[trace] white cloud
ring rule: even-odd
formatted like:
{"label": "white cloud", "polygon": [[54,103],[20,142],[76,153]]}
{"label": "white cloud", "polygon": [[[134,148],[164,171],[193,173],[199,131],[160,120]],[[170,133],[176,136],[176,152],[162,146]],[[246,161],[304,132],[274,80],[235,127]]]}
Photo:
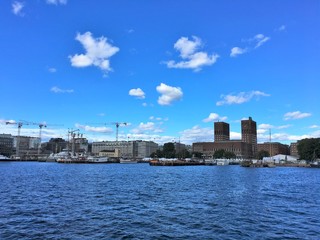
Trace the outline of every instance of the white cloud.
{"label": "white cloud", "polygon": [[135,89],[131,89],[129,92],[129,95],[132,96],[133,96],[140,99],[144,99],[145,97],[145,93],[139,88]]}
{"label": "white cloud", "polygon": [[195,71],[199,71],[201,70],[203,66],[209,66],[215,63],[220,55],[214,54],[210,55],[207,53],[202,51],[198,51],[198,49],[203,46],[202,45],[201,39],[195,36],[194,35],[190,41],[187,37],[182,37],[174,44],[174,48],[180,53],[180,57],[182,58],[182,61],[178,62],[176,62],[173,60],[166,62],[168,68],[173,68],[192,69]]}
{"label": "white cloud", "polygon": [[21,2],[16,1],[12,3],[12,12],[16,15],[23,16],[22,9],[24,8],[25,4],[22,2]]}
{"label": "white cloud", "polygon": [[47,4],[51,4],[55,5],[62,4],[64,5],[67,4],[67,0],[46,0]]}
{"label": "white cloud", "polygon": [[197,125],[189,129],[187,129],[181,132],[180,131],[181,139],[182,141],[190,144],[196,142],[208,142],[208,141],[212,142],[214,139],[214,129],[212,128],[201,128],[201,127]]}
{"label": "white cloud", "polygon": [[247,52],[247,49],[245,49],[238,47],[233,47],[231,50],[230,56],[233,57],[235,57],[239,55],[243,54]]}
{"label": "white cloud", "polygon": [[253,98],[258,98],[261,96],[265,97],[266,96],[270,96],[270,95],[260,91],[252,91],[250,92],[241,92],[236,95],[231,94],[225,95],[221,95],[221,98],[223,98],[223,100],[217,102],[216,105],[218,106],[236,104],[241,104],[249,101]]}
{"label": "white cloud", "polygon": [[175,87],[169,86],[163,83],[160,84],[160,85],[156,87],[156,90],[161,94],[162,94],[158,99],[158,103],[161,105],[169,105],[174,101],[182,99],[183,93],[180,87]]}
{"label": "white cloud", "polygon": [[256,42],[255,48],[257,48],[261,46],[266,42],[271,39],[269,38],[271,37],[267,37],[262,34],[258,34],[254,37],[254,41]]}
{"label": "white cloud", "polygon": [[226,116],[222,117],[221,117],[216,113],[210,113],[208,117],[209,118],[203,119],[203,122],[209,122],[220,121],[224,121],[228,118]]}
{"label": "white cloud", "polygon": [[320,128],[320,126],[318,125],[311,125],[309,128],[313,129],[318,128]]}
{"label": "white cloud", "polygon": [[244,39],[243,42],[246,42],[248,45],[244,48],[237,47],[233,47],[231,50],[230,57],[235,57],[242,54],[249,52],[258,48],[271,39],[270,38],[270,37],[265,36],[262,34],[257,34],[252,38],[248,39]]}
{"label": "white cloud", "polygon": [[308,117],[312,116],[311,115],[311,113],[301,113],[300,111],[297,111],[293,112],[289,112],[284,115],[284,120],[289,120],[300,119]]}
{"label": "white cloud", "polygon": [[94,127],[86,125],[83,125],[76,123],[75,126],[80,129],[82,129],[89,132],[102,133],[112,133],[113,131],[113,129],[109,127]]}
{"label": "white cloud", "polygon": [[55,86],[51,88],[50,91],[56,93],[72,93],[75,91],[72,89],[61,89],[58,87]]}
{"label": "white cloud", "polygon": [[85,50],[85,54],[76,54],[72,56],[69,56],[72,66],[77,67],[82,67],[95,66],[99,68],[106,73],[107,73],[113,70],[110,66],[110,58],[119,51],[119,48],[111,45],[107,40],[107,38],[103,37],[97,38],[93,38],[91,32],[87,32],[82,35],[78,33],[76,38],[83,46]]}
{"label": "white cloud", "polygon": [[143,134],[147,132],[158,133],[159,133],[163,132],[163,128],[162,130],[158,125],[153,122],[149,122],[145,123],[141,122],[137,128],[131,130],[132,133],[137,134]]}

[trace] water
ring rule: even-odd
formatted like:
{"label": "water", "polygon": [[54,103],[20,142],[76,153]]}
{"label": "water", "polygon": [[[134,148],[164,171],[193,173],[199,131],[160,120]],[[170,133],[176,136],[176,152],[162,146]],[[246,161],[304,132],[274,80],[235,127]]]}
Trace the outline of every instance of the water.
{"label": "water", "polygon": [[211,167],[207,166],[169,167],[151,167],[147,164],[68,164],[25,162],[12,162],[10,163],[0,163],[0,239],[320,239],[320,169],[294,168],[243,168],[236,166]]}

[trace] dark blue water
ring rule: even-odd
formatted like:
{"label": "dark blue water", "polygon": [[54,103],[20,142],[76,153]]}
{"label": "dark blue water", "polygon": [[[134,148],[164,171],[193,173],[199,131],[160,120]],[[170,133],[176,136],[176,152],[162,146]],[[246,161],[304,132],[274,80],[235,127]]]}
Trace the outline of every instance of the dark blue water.
{"label": "dark blue water", "polygon": [[151,167],[146,164],[99,164],[95,165],[25,162],[14,162],[10,163],[0,163],[0,239],[320,239],[320,169],[292,168],[242,168],[237,166],[211,167],[207,166],[181,167]]}

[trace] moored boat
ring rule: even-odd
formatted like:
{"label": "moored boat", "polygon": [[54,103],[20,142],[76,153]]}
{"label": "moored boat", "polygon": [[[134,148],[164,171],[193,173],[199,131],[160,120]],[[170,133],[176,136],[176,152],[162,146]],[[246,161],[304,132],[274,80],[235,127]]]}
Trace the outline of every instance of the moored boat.
{"label": "moored boat", "polygon": [[11,161],[11,159],[3,155],[0,155],[0,161]]}
{"label": "moored boat", "polygon": [[135,159],[125,159],[121,158],[120,161],[120,163],[129,164],[137,163],[137,160]]}

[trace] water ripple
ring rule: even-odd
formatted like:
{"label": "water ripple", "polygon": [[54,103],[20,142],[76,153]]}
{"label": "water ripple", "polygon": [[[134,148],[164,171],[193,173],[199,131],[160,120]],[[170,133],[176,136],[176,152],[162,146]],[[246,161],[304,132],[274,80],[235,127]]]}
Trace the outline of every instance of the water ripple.
{"label": "water ripple", "polygon": [[320,185],[320,172],[313,169],[289,168],[261,169],[247,169],[236,166],[220,167],[151,167],[146,164],[124,165],[119,164],[93,165],[67,165],[51,163],[17,163],[0,163],[0,239],[202,239],[319,239],[320,233]]}

